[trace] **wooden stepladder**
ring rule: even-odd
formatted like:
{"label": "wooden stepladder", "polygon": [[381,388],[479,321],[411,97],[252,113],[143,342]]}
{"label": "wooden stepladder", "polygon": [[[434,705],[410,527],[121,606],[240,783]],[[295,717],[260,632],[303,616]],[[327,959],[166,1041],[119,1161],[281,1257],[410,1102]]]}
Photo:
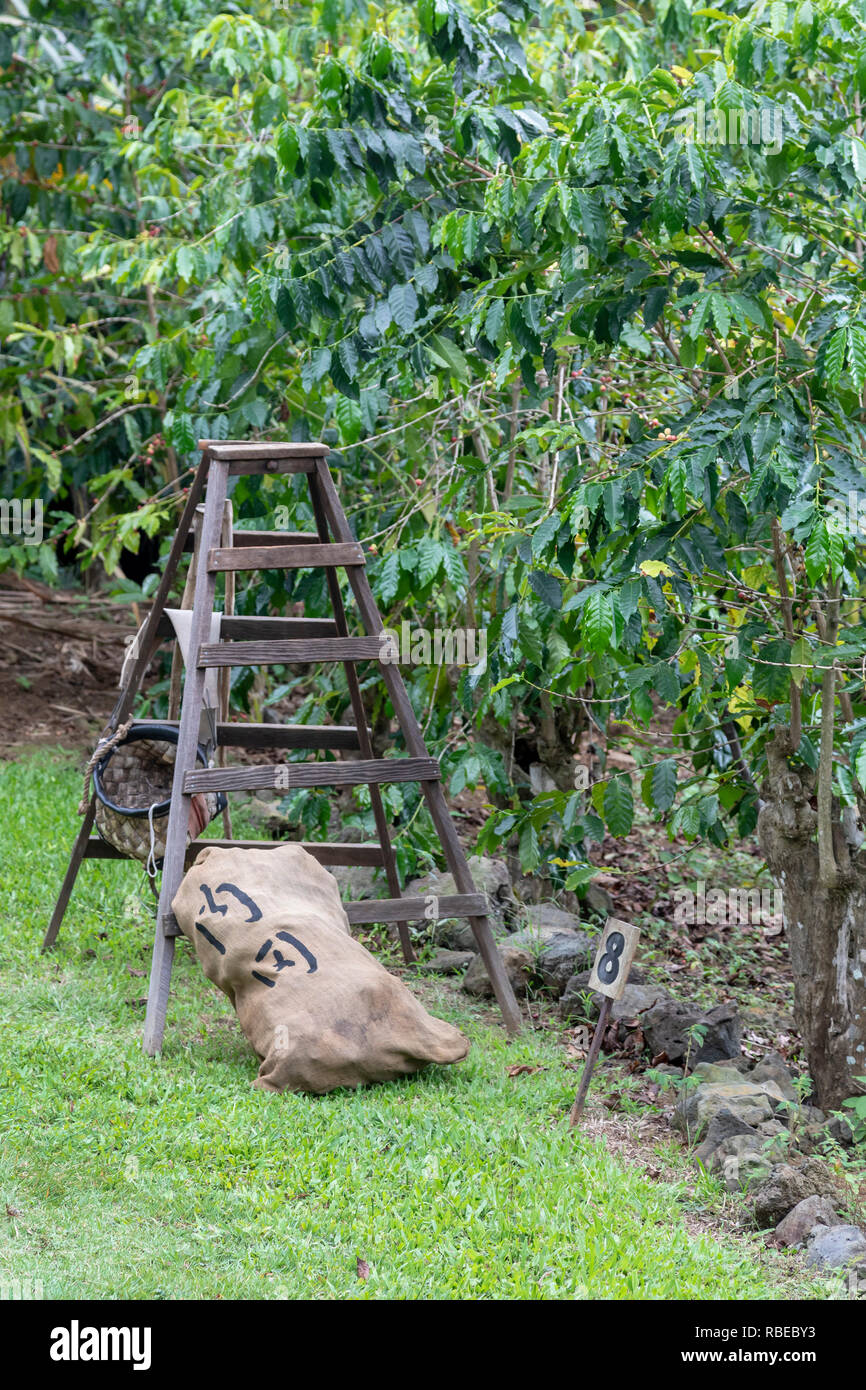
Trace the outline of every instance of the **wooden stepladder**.
{"label": "wooden stepladder", "polygon": [[[485,896],[477,892],[445,800],[438,761],[428,756],[423,737],[397,665],[381,661],[383,624],[366,574],[363,548],[353,537],[326,461],[328,447],[317,443],[206,442],[152,607],[139,638],[137,658],[106,729],[109,735],[127,719],[157,644],[171,632],[164,612],[183,552],[189,546],[197,505],[205,497],[199,532],[188,663],[184,685],[144,1033],[144,1050],[152,1056],[162,1047],[177,925],[170,907],[186,868],[205,845],[264,848],[276,842],[206,839],[187,844],[191,797],[198,792],[369,785],[378,844],[303,843],[321,863],[376,866],[384,869],[391,897],[346,904],[350,924],[397,923],[405,960],[414,959],[407,923],[426,918],[427,899],[402,896],[380,786],[399,781],[419,782],[458,892],[438,899],[438,916],[469,919],[510,1036],[521,1029],[520,1012],[492,935]],[[202,769],[196,762],[206,674],[212,668],[329,661],[343,663],[355,724],[351,727],[218,722],[218,747],[348,750],[361,756],[338,761],[306,761]],[[222,616],[219,642],[209,641],[218,575],[245,571],[324,568],[333,614],[333,619]],[[307,477],[317,533],[234,531],[230,547],[220,546],[229,479],[236,475],[301,473]],[[356,667],[358,661],[377,662],[408,751],[407,757],[374,759]],[[92,834],[95,801],[92,796],[43,945],[53,946],[83,858],[121,858],[114,848]],[[366,636],[349,636],[337,570],[344,568]]]}

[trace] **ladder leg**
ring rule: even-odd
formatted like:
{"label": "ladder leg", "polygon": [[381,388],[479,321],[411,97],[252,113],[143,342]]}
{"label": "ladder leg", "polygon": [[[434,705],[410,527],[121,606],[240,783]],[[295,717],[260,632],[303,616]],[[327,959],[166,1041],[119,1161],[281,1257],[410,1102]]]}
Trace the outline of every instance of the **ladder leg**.
{"label": "ladder leg", "polygon": [[[488,917],[469,918],[472,930],[499,1005],[508,1034],[513,1037],[521,1031],[522,1021],[519,1008],[495,941]],[[459,840],[440,782],[423,782],[422,787],[435,828],[442,844],[449,870],[453,875],[458,893],[471,893],[476,891],[462,845]]]}
{"label": "ladder leg", "polygon": [[95,802],[92,794],[89,805],[75,842],[65,876],[42,945],[42,950],[47,950],[54,946],[83,859],[95,818]]}
{"label": "ladder leg", "polygon": [[216,577],[207,567],[207,553],[219,545],[227,489],[228,463],[211,459],[204,513],[200,531],[200,560],[196,576],[190,640],[191,658],[184,684],[159,904],[157,918],[143,1045],[147,1055],[153,1055],[161,1049],[167,1011],[176,927],[171,911],[171,904],[183,878],[191,797],[183,791],[184,774],[195,768],[206,671],[197,662],[199,647],[209,639]]}
{"label": "ladder leg", "polygon": [[[392,897],[399,899],[402,895],[390,833],[380,787],[374,783],[369,788],[372,808],[379,842],[382,849],[389,891]],[[367,722],[355,664],[347,661],[344,665],[350,697],[357,728],[361,755],[365,759],[373,758],[373,748],[367,732]],[[348,628],[336,569],[327,568],[326,577],[339,636],[348,636]],[[330,539],[317,477],[312,473],[308,478],[311,498],[319,536],[324,543]],[[404,962],[411,963],[417,959],[412,943],[407,922],[399,922],[397,926]]]}

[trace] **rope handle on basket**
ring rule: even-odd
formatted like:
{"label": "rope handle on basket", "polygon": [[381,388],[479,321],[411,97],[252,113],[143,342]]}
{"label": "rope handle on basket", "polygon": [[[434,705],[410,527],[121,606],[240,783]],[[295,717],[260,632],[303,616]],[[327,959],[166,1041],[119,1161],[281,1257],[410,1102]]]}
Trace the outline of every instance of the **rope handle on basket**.
{"label": "rope handle on basket", "polygon": [[89,760],[84,773],[83,793],[78,808],[78,815],[82,816],[86,814],[90,801],[91,793],[90,788],[92,772],[98,762],[127,735],[134,721],[131,719],[122,725],[109,737],[100,738]]}

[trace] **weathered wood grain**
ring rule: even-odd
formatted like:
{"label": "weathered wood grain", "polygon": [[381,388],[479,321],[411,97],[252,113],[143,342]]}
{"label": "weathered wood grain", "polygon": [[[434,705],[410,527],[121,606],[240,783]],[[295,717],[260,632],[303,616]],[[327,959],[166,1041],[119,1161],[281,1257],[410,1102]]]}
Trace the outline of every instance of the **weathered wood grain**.
{"label": "weathered wood grain", "polygon": [[237,641],[204,644],[198,655],[198,664],[207,668],[216,667],[336,661],[376,660],[383,649],[377,637],[337,637],[292,640]]}
{"label": "weathered wood grain", "polygon": [[364,566],[365,558],[361,546],[357,543],[333,545],[309,544],[298,546],[287,545],[214,548],[208,552],[207,568],[209,572],[274,569],[300,569],[333,566],[349,567]]}
{"label": "weathered wood grain", "polygon": [[220,790],[231,791],[281,788],[285,790],[314,787],[363,785],[415,781],[423,782],[440,778],[438,761],[429,757],[361,760],[342,762],[301,762],[238,767],[187,770],[184,776],[183,789],[185,794]]}

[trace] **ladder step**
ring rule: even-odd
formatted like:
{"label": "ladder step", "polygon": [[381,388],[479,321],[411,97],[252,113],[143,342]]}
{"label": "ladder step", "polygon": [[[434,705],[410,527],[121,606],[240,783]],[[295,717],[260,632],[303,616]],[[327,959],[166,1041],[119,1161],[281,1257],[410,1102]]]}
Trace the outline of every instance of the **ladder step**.
{"label": "ladder step", "polygon": [[200,441],[200,447],[207,446],[211,459],[228,463],[229,476],[294,473],[311,474],[316,470],[317,462],[329,452],[328,446],[312,443],[238,442]]}
{"label": "ladder step", "polygon": [[297,545],[283,545],[218,548],[209,551],[207,567],[210,572],[279,569],[300,569],[320,567],[350,566],[362,566],[366,563],[361,544],[354,543],[324,543]]}
{"label": "ladder step", "polygon": [[[232,537],[232,547],[243,547],[285,544],[316,544],[321,541],[317,533],[292,532],[288,531],[272,531],[234,530]],[[194,548],[194,537],[190,533],[184,545],[185,552],[192,552]]]}
{"label": "ladder step", "polygon": [[[284,724],[276,723],[260,723],[218,722],[217,727],[217,745],[223,747],[317,749],[329,751],[342,750],[359,750],[360,742],[357,726]],[[158,722],[177,728],[179,720],[162,720]],[[368,725],[367,736],[372,739],[372,729]]]}
{"label": "ladder step", "polygon": [[232,548],[284,545],[316,545],[321,544],[321,539],[317,533],[278,531],[239,530],[235,529],[232,534]]}
{"label": "ladder step", "polygon": [[[407,921],[440,920],[456,917],[474,917],[485,916],[488,911],[487,897],[481,893],[439,896],[434,904],[426,897],[409,897],[344,903],[344,907],[351,925]],[[435,906],[435,915],[432,919],[426,916]]]}
{"label": "ladder step", "polygon": [[[361,746],[356,726],[324,725],[286,725],[267,723],[217,723],[217,743],[223,747],[272,748],[300,748],[330,750],[356,750]],[[372,738],[372,730],[368,729],[368,736]]]}
{"label": "ladder step", "polygon": [[197,445],[201,449],[207,447],[211,456],[215,459],[223,461],[250,460],[282,460],[298,458],[307,458],[312,459],[324,456],[330,452],[329,446],[315,442],[273,441],[236,441],[200,440]]}
{"label": "ladder step", "polygon": [[435,758],[409,758],[357,760],[341,762],[304,762],[193,770],[185,772],[183,787],[184,794],[224,790],[229,791],[273,789],[286,791],[314,787],[345,786],[416,781],[437,781],[440,777],[439,763]]}
{"label": "ladder step", "polygon": [[276,617],[252,615],[246,616],[223,616],[221,621],[220,632],[222,638],[228,640],[264,638],[280,639],[323,638],[337,635],[337,624],[332,618]]}
{"label": "ladder step", "polygon": [[323,661],[343,661],[374,660],[380,657],[383,645],[377,637],[336,637],[324,639],[244,641],[224,642],[201,645],[197,665],[208,668],[256,665],[269,665],[291,663],[313,663]]}
{"label": "ladder step", "polygon": [[[268,840],[199,839],[189,844],[186,850],[186,860],[187,868],[201,850],[207,847],[265,849],[276,848],[282,843],[298,843],[323,865],[359,867],[384,867],[384,855],[380,846],[372,843],[338,842],[327,843],[315,842],[295,842]],[[112,845],[95,836],[90,838],[85,849],[85,857],[90,859],[111,860],[128,858]]]}
{"label": "ladder step", "polygon": [[[225,639],[241,639],[263,637],[279,639],[323,638],[337,635],[337,623],[332,619],[318,619],[302,617],[276,617],[253,615],[221,615],[220,634]],[[163,615],[156,630],[161,639],[169,639],[175,636],[174,628],[168,616]]]}

